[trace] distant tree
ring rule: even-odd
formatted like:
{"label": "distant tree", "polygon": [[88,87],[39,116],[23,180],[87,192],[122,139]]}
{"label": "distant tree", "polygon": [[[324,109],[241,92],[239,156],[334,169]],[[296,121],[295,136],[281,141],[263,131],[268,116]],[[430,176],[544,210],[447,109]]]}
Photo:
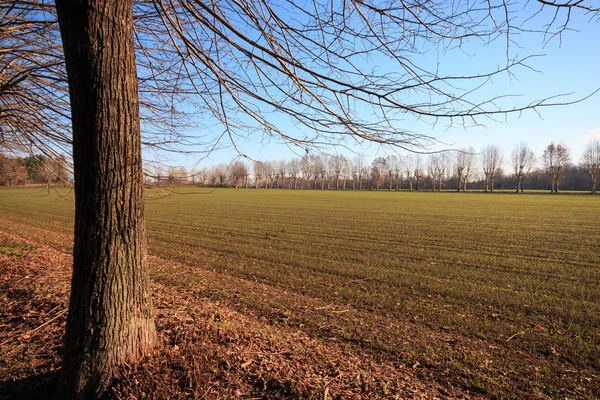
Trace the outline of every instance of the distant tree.
{"label": "distant tree", "polygon": [[485,190],[486,192],[494,190],[494,181],[502,164],[503,160],[503,156],[500,148],[496,145],[488,145],[483,148],[481,155],[481,164],[485,178]]}
{"label": "distant tree", "polygon": [[331,171],[332,175],[335,180],[335,189],[339,191],[339,181],[343,171],[344,171],[346,160],[343,155],[336,155],[338,156],[333,156],[329,158],[329,170]]}
{"label": "distant tree", "polygon": [[364,157],[360,155],[356,155],[353,160],[353,188],[355,188],[358,182],[358,190],[362,190],[362,184],[365,174],[365,167]]}
{"label": "distant tree", "polygon": [[278,160],[276,163],[276,168],[278,176],[278,178],[280,182],[278,186],[283,189],[285,186],[285,180],[289,173],[288,167],[288,163],[284,160]]}
{"label": "distant tree", "polygon": [[301,162],[301,172],[302,170],[303,179],[306,179],[307,184],[306,185],[306,189],[310,189],[310,180],[313,175],[313,171],[312,160],[309,154],[307,154],[302,157]]}
{"label": "distant tree", "polygon": [[563,177],[570,162],[570,152],[566,145],[561,143],[557,144],[553,142],[547,146],[542,155],[542,161],[547,173],[551,180],[551,193],[558,193],[559,189],[559,180]]}
{"label": "distant tree", "polygon": [[268,172],[268,167],[263,162],[259,161],[255,161],[253,165],[254,176],[255,186],[257,189],[261,187],[262,180],[264,179]]}
{"label": "distant tree", "polygon": [[340,155],[340,157],[342,161],[342,169],[341,173],[342,183],[343,181],[342,189],[345,190],[346,188],[347,181],[350,174],[351,168],[351,161],[346,157],[342,155]]}
{"label": "distant tree", "polygon": [[47,174],[44,167],[44,158],[47,156],[40,154],[27,157],[25,157],[24,162],[27,169],[28,178],[30,182],[38,184],[42,184],[47,183]]}
{"label": "distant tree", "polygon": [[189,184],[188,174],[186,168],[182,166],[178,168],[177,173],[177,179],[176,183],[179,185],[185,185]]}
{"label": "distant tree", "polygon": [[467,183],[472,171],[474,159],[474,151],[472,147],[466,149],[463,148],[456,152],[455,156],[454,167],[454,174],[457,181],[457,191],[461,190],[466,191],[467,189]]}
{"label": "distant tree", "polygon": [[409,184],[409,190],[413,192],[413,182],[415,178],[414,176],[415,168],[415,158],[411,155],[405,155],[403,158],[403,164],[406,174],[406,179],[408,180]]}
{"label": "distant tree", "polygon": [[28,179],[27,169],[23,159],[16,157],[10,157],[0,154],[0,185],[12,186],[15,185],[22,185],[26,183]]}
{"label": "distant tree", "polygon": [[447,158],[446,153],[439,153],[430,155],[429,160],[429,173],[432,179],[433,186],[433,190],[435,191],[437,182],[438,191],[441,191],[442,185],[442,181],[446,174],[447,166]]}
{"label": "distant tree", "polygon": [[376,190],[378,190],[382,184],[385,178],[385,171],[387,170],[387,166],[386,159],[382,157],[376,157],[372,163],[371,168],[372,185],[375,185]]}
{"label": "distant tree", "polygon": [[420,154],[416,154],[413,156],[414,162],[414,172],[413,174],[415,182],[416,188],[415,186],[416,191],[420,191],[420,183],[425,171],[424,172],[424,167],[422,158]]}
{"label": "distant tree", "polygon": [[292,181],[293,183],[293,189],[297,189],[297,186],[298,176],[300,172],[300,161],[296,158],[292,158],[289,162],[287,168],[289,172],[290,176],[289,184],[288,186],[291,190],[292,186]]}
{"label": "distant tree", "polygon": [[317,180],[320,179],[321,181],[321,189],[324,189],[324,179],[326,175],[327,171],[327,159],[325,155],[319,155],[313,154],[311,157],[311,161],[312,173],[314,180],[313,188],[317,189]]}
{"label": "distant tree", "polygon": [[395,181],[396,183],[396,191],[397,189],[397,177],[396,172],[398,169],[398,165],[399,163],[397,154],[391,154],[386,157],[387,172],[388,180],[388,190],[392,190]]}
{"label": "distant tree", "polygon": [[246,187],[246,179],[248,175],[248,169],[246,165],[243,161],[237,161],[233,162],[230,167],[231,174],[232,178],[232,184],[235,188]]}
{"label": "distant tree", "polygon": [[524,183],[527,176],[533,168],[536,162],[536,156],[526,143],[522,142],[514,146],[511,156],[511,158],[514,174],[517,180],[516,193],[523,192],[524,190]]}
{"label": "distant tree", "polygon": [[587,145],[582,156],[581,164],[587,171],[589,175],[591,187],[591,194],[595,194],[597,189],[597,182],[600,175],[600,140],[596,139]]}

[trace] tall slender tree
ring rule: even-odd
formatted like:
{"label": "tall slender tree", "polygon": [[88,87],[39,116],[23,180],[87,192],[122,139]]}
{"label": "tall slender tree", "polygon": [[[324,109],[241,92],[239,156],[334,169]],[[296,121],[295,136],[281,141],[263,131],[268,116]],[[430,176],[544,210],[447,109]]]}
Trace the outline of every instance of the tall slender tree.
{"label": "tall slender tree", "polygon": [[486,192],[494,190],[494,181],[497,174],[501,166],[503,161],[503,157],[500,148],[496,145],[489,145],[484,147],[481,153],[481,164],[485,178],[485,190]]}
{"label": "tall slender tree", "polygon": [[526,143],[522,142],[514,146],[511,154],[511,158],[514,174],[517,180],[516,193],[523,193],[525,180],[529,173],[535,165],[536,161],[535,155]]}
{"label": "tall slender tree", "polygon": [[566,145],[561,143],[557,144],[553,142],[547,146],[542,155],[542,161],[551,180],[551,193],[558,193],[559,189],[559,183],[566,171],[570,162],[570,152]]}
{"label": "tall slender tree", "polygon": [[582,164],[589,174],[590,182],[591,190],[590,188],[591,194],[596,194],[598,177],[600,176],[600,140],[596,139],[587,145],[582,157]]}

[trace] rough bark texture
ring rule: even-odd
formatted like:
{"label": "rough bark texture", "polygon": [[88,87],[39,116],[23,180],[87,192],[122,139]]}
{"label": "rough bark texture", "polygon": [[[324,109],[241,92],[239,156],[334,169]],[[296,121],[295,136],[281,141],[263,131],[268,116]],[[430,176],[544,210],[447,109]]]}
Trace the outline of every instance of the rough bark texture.
{"label": "rough bark texture", "polygon": [[75,220],[74,262],[63,366],[62,393],[63,398],[94,398],[105,389],[117,364],[135,362],[151,350],[156,339],[149,282],[146,266],[143,183],[140,128],[136,70],[133,42],[132,0],[83,1],[57,0],[57,6],[67,68],[72,112],[74,169],[76,204]]}

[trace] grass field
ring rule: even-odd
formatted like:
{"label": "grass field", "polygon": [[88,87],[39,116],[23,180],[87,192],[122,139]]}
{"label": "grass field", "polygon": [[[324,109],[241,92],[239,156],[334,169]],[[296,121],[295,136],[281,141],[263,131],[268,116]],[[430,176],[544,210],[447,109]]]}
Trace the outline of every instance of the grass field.
{"label": "grass field", "polygon": [[[248,315],[357,348],[366,353],[413,368],[425,380],[431,380],[485,396],[507,398],[550,397],[600,397],[600,197],[585,196],[523,195],[470,193],[422,193],[207,189],[185,189],[173,193],[157,189],[148,189],[146,209],[150,254],[182,263],[191,268],[160,279],[185,291],[195,285],[194,267],[219,271],[237,279],[260,283],[272,288],[272,297],[231,286],[215,287],[210,296]],[[65,190],[62,197],[35,189],[1,189],[0,194],[0,229],[41,241],[59,249],[70,249],[73,223],[73,194]],[[324,306],[313,307],[315,299]]]}

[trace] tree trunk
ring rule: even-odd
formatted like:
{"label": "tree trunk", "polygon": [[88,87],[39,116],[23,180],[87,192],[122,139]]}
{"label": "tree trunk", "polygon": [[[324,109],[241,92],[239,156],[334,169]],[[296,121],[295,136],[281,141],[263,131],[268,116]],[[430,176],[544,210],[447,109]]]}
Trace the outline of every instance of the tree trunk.
{"label": "tree trunk", "polygon": [[72,113],[75,192],[75,231],[73,255],[74,261],[69,312],[67,319],[61,388],[63,398],[95,398],[106,389],[117,365],[134,363],[150,352],[156,341],[149,277],[146,266],[146,250],[140,126],[132,18],[132,0],[106,0],[100,5],[92,1],[58,0],[56,3],[65,55]]}
{"label": "tree trunk", "polygon": [[525,175],[521,176],[519,185],[520,189],[520,193],[523,193],[524,191],[524,182],[525,176],[523,176]]}

